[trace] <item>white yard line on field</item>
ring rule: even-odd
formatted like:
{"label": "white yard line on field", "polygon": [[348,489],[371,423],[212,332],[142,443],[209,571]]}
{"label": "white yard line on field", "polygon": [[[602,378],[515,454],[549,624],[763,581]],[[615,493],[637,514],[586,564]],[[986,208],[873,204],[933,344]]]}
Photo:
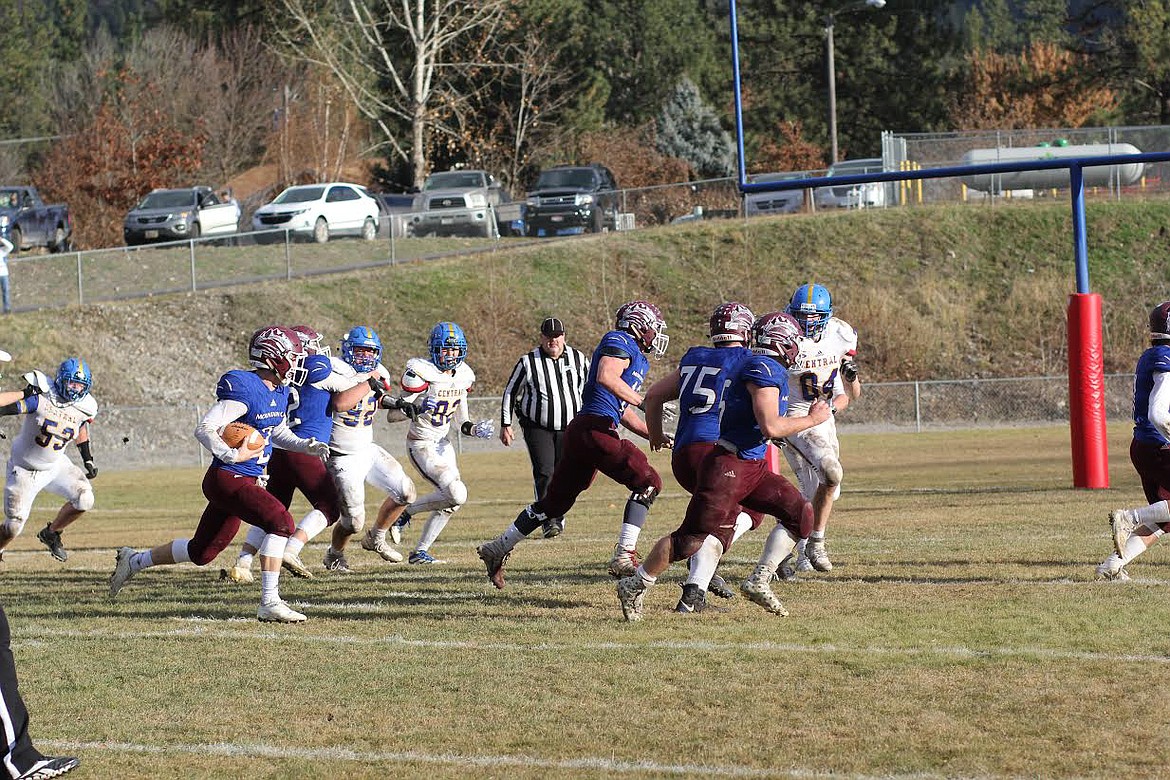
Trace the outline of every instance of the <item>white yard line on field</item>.
{"label": "white yard line on field", "polygon": [[115,631],[58,629],[25,624],[13,645],[17,647],[53,638],[64,638],[125,641],[132,640],[184,638],[241,641],[263,641],[282,640],[311,644],[373,646],[388,645],[438,649],[449,648],[502,651],[534,651],[567,652],[574,650],[678,650],[737,653],[747,651],[787,654],[791,653],[896,656],[929,656],[961,659],[984,658],[1034,658],[1108,663],[1135,662],[1170,664],[1170,655],[1106,653],[1027,647],[970,648],[958,646],[928,647],[856,646],[829,644],[804,644],[769,642],[649,641],[565,642],[497,642],[418,640],[396,635],[377,637],[301,634],[294,631],[266,630],[245,631],[225,630],[228,625],[244,625],[251,622],[237,619],[222,621],[208,619],[207,623],[214,627],[179,628],[163,631]]}
{"label": "white yard line on field", "polygon": [[[878,776],[802,769],[674,764],[666,764],[650,761],[624,761],[612,758],[559,759],[520,755],[468,755],[412,751],[390,752],[366,752],[341,748],[308,748],[280,745],[223,743],[155,745],[113,742],[77,742],[57,740],[38,740],[38,744],[56,751],[83,755],[100,751],[124,753],[161,754],[179,753],[272,759],[295,759],[313,761],[351,761],[363,763],[387,763],[400,764],[404,762],[451,765],[459,767],[488,767],[509,766],[567,771],[574,770],[590,770],[611,773],[648,773],[654,775],[692,775],[702,777],[760,777],[813,778],[830,777],[851,780],[877,780]],[[933,780],[944,775],[916,773],[912,774],[884,774],[879,777],[891,780]],[[982,776],[987,780],[996,776]]]}

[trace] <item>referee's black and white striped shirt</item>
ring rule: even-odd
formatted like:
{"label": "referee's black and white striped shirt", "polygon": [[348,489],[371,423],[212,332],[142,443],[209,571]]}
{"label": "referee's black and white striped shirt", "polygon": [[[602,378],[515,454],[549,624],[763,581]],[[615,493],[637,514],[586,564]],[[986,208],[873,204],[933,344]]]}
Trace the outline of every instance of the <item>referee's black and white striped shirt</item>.
{"label": "referee's black and white striped shirt", "polygon": [[566,345],[563,354],[555,360],[545,354],[539,346],[519,359],[507,383],[502,396],[501,424],[512,425],[514,409],[523,423],[554,431],[563,430],[581,407],[583,390],[589,371],[589,358],[581,351]]}

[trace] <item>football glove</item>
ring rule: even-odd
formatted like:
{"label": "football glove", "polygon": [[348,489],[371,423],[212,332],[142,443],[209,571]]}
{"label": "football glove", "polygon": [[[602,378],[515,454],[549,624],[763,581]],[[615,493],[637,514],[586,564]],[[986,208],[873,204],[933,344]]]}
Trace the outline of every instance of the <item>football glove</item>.
{"label": "football glove", "polygon": [[662,405],[662,420],[664,423],[673,421],[678,417],[678,405],[674,402],[668,402]]}
{"label": "football glove", "polygon": [[314,438],[310,438],[305,448],[306,453],[315,457],[321,458],[323,460],[327,460],[330,454],[330,448],[328,443],[319,441]]}
{"label": "football glove", "polygon": [[400,410],[410,421],[415,421],[420,413],[420,408],[413,403],[402,398],[393,398],[389,396],[384,396],[381,400],[382,407],[392,410]]}
{"label": "football glove", "polygon": [[460,429],[463,434],[482,439],[489,439],[495,436],[495,429],[494,422],[489,419],[484,419],[473,423],[470,421],[464,422]]}
{"label": "football glove", "polygon": [[50,385],[48,377],[42,372],[38,370],[34,370],[24,374],[22,378],[28,385],[24,391],[25,399],[34,395],[48,393]]}
{"label": "football glove", "polygon": [[378,375],[373,375],[367,380],[370,387],[375,395],[375,399],[379,400],[388,394],[388,389],[383,380]]}
{"label": "football glove", "polygon": [[437,409],[438,405],[437,401],[431,397],[427,397],[420,403],[416,405],[420,414],[429,414],[433,412]]}
{"label": "football glove", "polygon": [[85,471],[86,477],[91,480],[95,478],[98,474],[98,469],[92,460],[86,460],[83,464]]}
{"label": "football glove", "polygon": [[842,376],[845,381],[850,382],[856,381],[859,375],[857,363],[851,359],[847,359],[842,362],[840,371]]}

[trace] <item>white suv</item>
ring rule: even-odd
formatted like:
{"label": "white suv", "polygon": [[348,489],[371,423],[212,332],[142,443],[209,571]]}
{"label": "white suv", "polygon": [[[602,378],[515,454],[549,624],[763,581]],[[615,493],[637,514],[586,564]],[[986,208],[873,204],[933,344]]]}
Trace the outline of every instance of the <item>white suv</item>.
{"label": "white suv", "polygon": [[[814,203],[819,208],[856,208],[883,207],[888,205],[888,184],[883,182],[871,182],[866,183],[817,188],[814,192]],[[826,176],[830,177],[884,172],[882,158],[864,158],[837,162],[829,167]]]}
{"label": "white suv", "polygon": [[318,184],[293,186],[286,189],[271,202],[256,211],[252,219],[253,231],[287,231],[293,235],[306,238],[311,237],[320,244],[337,235],[356,235],[367,241],[377,238],[379,214],[378,202],[360,185],[342,182]]}

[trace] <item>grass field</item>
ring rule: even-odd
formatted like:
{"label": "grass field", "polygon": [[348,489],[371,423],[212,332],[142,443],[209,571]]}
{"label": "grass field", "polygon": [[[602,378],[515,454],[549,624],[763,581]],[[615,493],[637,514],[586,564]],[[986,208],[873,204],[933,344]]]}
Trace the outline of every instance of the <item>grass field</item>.
{"label": "grass field", "polygon": [[[565,536],[520,544],[508,567],[508,589],[499,593],[487,582],[473,547],[501,530],[530,495],[527,460],[521,452],[466,456],[462,462],[472,498],[433,551],[450,563],[428,568],[386,564],[360,549],[351,554],[355,574],[282,581],[284,597],[311,617],[303,626],[271,626],[254,621],[258,587],[232,586],[216,578],[234,550],[204,570],[189,565],[140,573],[112,603],[105,593],[116,546],[143,547],[190,533],[203,506],[197,470],[103,473],[96,482],[98,508],[64,535],[71,559],[56,564],[34,538],[58,504],[46,495],[0,570],[22,685],[41,750],[82,756],[82,777],[674,777],[1166,777],[1170,761],[1156,739],[1170,712],[1161,678],[1170,667],[1170,558],[1159,546],[1130,566],[1130,584],[1094,582],[1093,567],[1110,551],[1107,510],[1142,502],[1127,456],[1128,428],[1111,430],[1111,490],[1073,490],[1066,428],[843,436],[847,481],[828,538],[836,569],[775,588],[792,617],[780,619],[739,598],[690,617],[672,613],[683,571],[677,564],[648,595],[644,622],[624,624],[605,565],[615,540],[624,492],[602,478],[571,513]],[[674,528],[687,500],[669,477],[640,547]],[[736,581],[750,572],[764,538],[749,534],[725,558],[722,571]],[[316,565],[324,548],[322,536],[303,555]],[[668,475],[667,458],[653,460]]]}

